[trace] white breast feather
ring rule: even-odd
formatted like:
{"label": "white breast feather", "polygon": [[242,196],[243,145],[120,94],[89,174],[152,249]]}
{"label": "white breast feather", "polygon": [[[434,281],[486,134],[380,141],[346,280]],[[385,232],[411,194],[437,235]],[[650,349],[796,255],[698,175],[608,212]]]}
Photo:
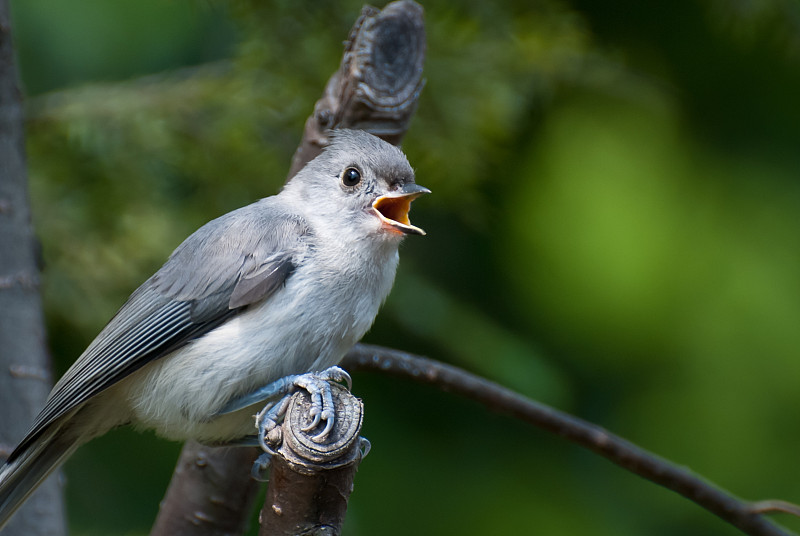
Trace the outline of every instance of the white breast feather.
{"label": "white breast feather", "polygon": [[314,262],[302,263],[287,281],[285,286],[264,302],[239,315],[195,341],[134,374],[120,385],[129,400],[134,424],[156,430],[159,434],[172,439],[193,439],[212,441],[255,433],[252,415],[258,408],[249,408],[215,419],[213,414],[227,402],[287,375],[323,369],[338,363],[346,352],[367,332],[392,286],[398,261],[397,242],[390,241],[370,250],[357,272],[343,272],[333,269],[339,247],[330,247],[314,253]]}

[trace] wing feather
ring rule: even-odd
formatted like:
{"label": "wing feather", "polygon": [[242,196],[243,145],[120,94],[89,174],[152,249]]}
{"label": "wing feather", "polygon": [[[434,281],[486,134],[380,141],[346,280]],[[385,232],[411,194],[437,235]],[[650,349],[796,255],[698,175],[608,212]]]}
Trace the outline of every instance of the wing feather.
{"label": "wing feather", "polygon": [[202,227],[177,248],[165,265],[135,292],[56,385],[28,434],[8,459],[13,460],[52,424],[107,388],[153,360],[160,358],[212,330],[248,305],[264,300],[280,289],[293,270],[297,257],[302,254],[308,229],[302,219],[282,211],[274,196],[230,213]]}

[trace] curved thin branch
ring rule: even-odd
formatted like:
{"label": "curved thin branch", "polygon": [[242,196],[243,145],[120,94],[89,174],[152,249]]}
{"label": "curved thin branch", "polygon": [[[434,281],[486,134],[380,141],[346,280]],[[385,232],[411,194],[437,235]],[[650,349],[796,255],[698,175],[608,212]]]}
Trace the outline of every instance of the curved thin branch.
{"label": "curved thin branch", "polygon": [[796,517],[800,517],[800,505],[798,505],[781,500],[763,500],[751,503],[750,507],[750,511],[754,513],[784,513],[792,515]]}
{"label": "curved thin branch", "polygon": [[792,534],[763,517],[762,512],[779,510],[785,512],[792,512],[787,503],[780,502],[781,508],[776,508],[777,500],[752,503],[740,499],[684,468],[667,461],[598,426],[528,398],[490,381],[453,366],[399,351],[377,346],[359,344],[350,351],[341,365],[350,370],[372,370],[433,385],[443,390],[460,394],[481,403],[494,410],[506,413],[555,434],[605,457],[617,465],[680,494],[748,534],[754,536],[786,536]]}

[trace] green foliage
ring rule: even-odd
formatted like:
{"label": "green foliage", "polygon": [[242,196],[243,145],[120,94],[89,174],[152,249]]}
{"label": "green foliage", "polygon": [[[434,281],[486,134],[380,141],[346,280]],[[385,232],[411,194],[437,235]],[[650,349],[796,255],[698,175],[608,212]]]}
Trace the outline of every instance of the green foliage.
{"label": "green foliage", "polygon": [[[800,441],[796,418],[800,404],[800,234],[798,29],[792,0],[679,2],[555,0],[460,3],[425,1],[428,37],[427,84],[405,145],[420,182],[435,192],[414,205],[413,219],[429,236],[406,241],[397,286],[367,340],[447,360],[587,418],[748,498],[778,497],[800,503],[800,471],[794,462]],[[12,0],[22,71],[28,94],[28,151],[35,222],[43,244],[48,330],[58,370],[63,371],[139,283],[151,274],[182,239],[207,220],[280,189],[308,113],[340,59],[341,44],[362,6],[357,2],[216,2],[97,1]],[[364,432],[375,447],[360,470],[347,522],[348,534],[737,534],[735,530],[690,503],[541,432],[443,393],[373,375],[358,375],[354,387],[368,408]],[[177,447],[147,435],[115,433],[82,449],[66,468],[74,534],[144,534],[155,513]],[[99,516],[94,500],[101,495],[110,517]]]}

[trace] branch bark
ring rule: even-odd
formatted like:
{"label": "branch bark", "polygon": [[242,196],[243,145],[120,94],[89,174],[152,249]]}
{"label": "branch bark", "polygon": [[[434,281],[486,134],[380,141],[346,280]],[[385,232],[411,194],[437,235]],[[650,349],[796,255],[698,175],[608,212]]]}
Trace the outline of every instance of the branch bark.
{"label": "branch bark", "polygon": [[401,0],[387,5],[382,11],[370,6],[365,6],[350,33],[339,70],[329,79],[322,96],[315,105],[313,114],[306,121],[303,138],[294,156],[288,177],[292,177],[309,161],[319,154],[328,142],[327,133],[329,129],[346,128],[365,130],[395,145],[399,145],[407,130],[424,83],[422,76],[426,47],[422,7],[413,1]]}
{"label": "branch bark", "polygon": [[[9,455],[14,444],[23,437],[49,392],[51,381],[39,287],[39,272],[36,260],[36,241],[31,223],[27,186],[27,173],[24,152],[23,114],[11,35],[11,25],[8,0],[0,0],[0,408],[0,462]],[[3,533],[9,535],[62,535],[66,532],[61,490],[57,479],[51,478],[44,483],[10,521]]]}
{"label": "branch bark", "polygon": [[335,424],[328,436],[322,441],[312,437],[318,430],[305,430],[311,405],[310,396],[304,391],[299,391],[292,397],[286,416],[280,428],[280,445],[271,458],[267,495],[259,518],[261,525],[260,536],[293,536],[297,534],[322,534],[334,536],[341,533],[357,467],[362,459],[362,441],[359,435],[363,418],[363,403],[339,384],[332,384],[335,409]]}
{"label": "branch bark", "polygon": [[152,536],[202,535],[207,536],[242,534],[247,528],[247,513],[252,508],[258,488],[258,483],[250,478],[250,468],[258,456],[257,448],[217,448],[204,446],[190,441],[184,446],[173,476],[151,533]]}
{"label": "branch bark", "polygon": [[[402,0],[388,4],[382,11],[366,5],[350,32],[340,67],[331,77],[306,124],[303,138],[293,158],[287,180],[318,154],[327,143],[327,129],[352,128],[365,130],[395,144],[402,140],[416,107],[423,84],[422,75],[426,44],[422,8],[413,1]],[[212,479],[203,471],[176,471],[164,499],[151,536],[199,534],[205,536],[240,534],[244,529],[256,488],[248,488],[248,494],[239,501],[237,509],[215,510],[213,505],[184,500],[183,489],[194,489],[197,497],[221,497],[240,493],[243,475],[247,474],[258,455],[257,449],[244,449],[235,447],[204,450],[205,463],[218,465],[217,458],[232,459],[231,450],[248,451],[248,456],[239,454],[241,465],[231,469],[228,474],[218,474]],[[192,465],[201,446],[187,442],[178,461],[178,468]],[[206,512],[213,511],[217,514],[198,527],[187,520],[192,520],[195,511]],[[239,532],[229,531],[229,527],[243,527]],[[264,508],[272,508],[268,499]]]}
{"label": "branch bark", "polygon": [[667,461],[598,426],[530,399],[488,380],[452,366],[396,350],[370,345],[359,344],[348,353],[342,363],[343,367],[350,370],[371,370],[432,385],[443,390],[456,393],[480,402],[491,409],[505,413],[569,440],[606,458],[623,468],[680,494],[751,536],[786,536],[793,534],[772,523],[760,513],[767,511],[797,512],[798,507],[781,501],[763,501],[752,503],[740,499],[684,468]]}

